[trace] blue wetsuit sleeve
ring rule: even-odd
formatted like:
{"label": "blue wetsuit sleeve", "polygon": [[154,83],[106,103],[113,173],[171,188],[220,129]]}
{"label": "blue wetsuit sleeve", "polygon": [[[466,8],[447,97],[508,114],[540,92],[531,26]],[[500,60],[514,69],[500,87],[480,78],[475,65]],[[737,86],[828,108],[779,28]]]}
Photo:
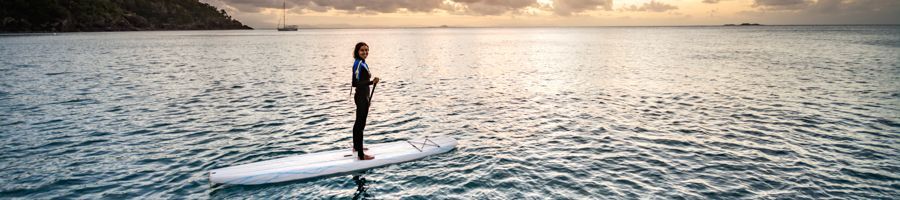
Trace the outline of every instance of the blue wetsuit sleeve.
{"label": "blue wetsuit sleeve", "polygon": [[367,64],[363,61],[361,60],[357,60],[354,64],[354,71],[353,76],[354,80],[354,86],[361,86],[372,85],[372,83],[370,79],[370,74],[368,70]]}

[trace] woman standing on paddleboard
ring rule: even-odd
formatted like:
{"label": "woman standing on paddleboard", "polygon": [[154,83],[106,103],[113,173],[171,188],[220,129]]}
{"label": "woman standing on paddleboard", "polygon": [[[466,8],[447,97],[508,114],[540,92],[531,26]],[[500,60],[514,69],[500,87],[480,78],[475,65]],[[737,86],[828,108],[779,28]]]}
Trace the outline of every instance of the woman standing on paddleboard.
{"label": "woman standing on paddleboard", "polygon": [[367,44],[363,42],[360,42],[355,45],[353,56],[354,55],[355,61],[353,65],[353,73],[352,86],[356,88],[356,93],[354,96],[354,101],[356,105],[356,117],[353,129],[353,151],[357,152],[357,155],[360,160],[370,160],[375,158],[369,155],[365,155],[363,144],[363,133],[370,104],[370,98],[369,85],[377,84],[379,81],[379,77],[374,77],[374,79],[370,80],[371,74],[365,60],[368,56],[369,48]]}

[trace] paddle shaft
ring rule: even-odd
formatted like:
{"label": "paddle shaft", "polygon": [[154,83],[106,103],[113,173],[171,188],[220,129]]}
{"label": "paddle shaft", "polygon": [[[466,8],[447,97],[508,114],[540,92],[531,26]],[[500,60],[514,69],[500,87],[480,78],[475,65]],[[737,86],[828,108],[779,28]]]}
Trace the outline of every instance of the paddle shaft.
{"label": "paddle shaft", "polygon": [[371,105],[371,100],[374,95],[375,88],[377,85],[377,83],[376,83],[374,84],[373,85],[372,90],[369,97],[368,101]]}

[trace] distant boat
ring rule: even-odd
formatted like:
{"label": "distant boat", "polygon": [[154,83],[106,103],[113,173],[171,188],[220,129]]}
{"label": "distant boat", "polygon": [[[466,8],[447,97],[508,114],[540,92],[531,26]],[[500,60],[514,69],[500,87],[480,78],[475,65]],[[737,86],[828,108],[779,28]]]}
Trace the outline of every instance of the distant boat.
{"label": "distant boat", "polygon": [[277,28],[278,31],[297,31],[298,29],[299,28],[295,25],[286,25],[286,4],[284,0],[283,2],[283,17],[281,21],[279,21],[279,24]]}

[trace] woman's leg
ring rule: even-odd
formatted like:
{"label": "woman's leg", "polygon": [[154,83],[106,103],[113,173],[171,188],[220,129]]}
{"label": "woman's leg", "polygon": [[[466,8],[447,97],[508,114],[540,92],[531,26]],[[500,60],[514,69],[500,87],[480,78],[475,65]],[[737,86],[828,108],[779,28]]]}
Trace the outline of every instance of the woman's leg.
{"label": "woman's leg", "polygon": [[365,156],[363,148],[363,132],[365,127],[369,104],[367,97],[369,92],[362,92],[365,94],[360,94],[360,90],[357,90],[357,94],[354,99],[357,107],[356,112],[356,117],[353,129],[353,148],[357,150],[357,155],[360,160],[364,160]]}

